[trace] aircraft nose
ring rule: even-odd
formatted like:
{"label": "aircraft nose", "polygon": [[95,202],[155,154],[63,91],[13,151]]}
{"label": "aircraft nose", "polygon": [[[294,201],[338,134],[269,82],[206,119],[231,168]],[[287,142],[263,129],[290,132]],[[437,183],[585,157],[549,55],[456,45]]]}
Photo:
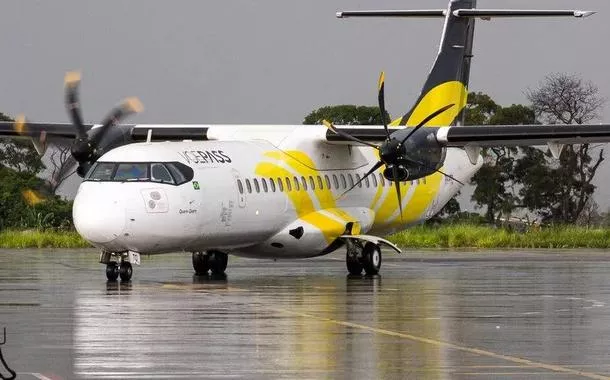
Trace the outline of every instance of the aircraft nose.
{"label": "aircraft nose", "polygon": [[[118,238],[124,232],[126,221],[126,213],[125,208],[120,199],[116,198],[117,194],[110,194],[106,191],[104,192],[94,186],[85,186],[85,188],[80,189],[73,203],[73,218],[74,224],[79,234],[92,243],[97,243],[101,244],[110,242]],[[89,185],[99,185],[97,184],[86,184]]]}

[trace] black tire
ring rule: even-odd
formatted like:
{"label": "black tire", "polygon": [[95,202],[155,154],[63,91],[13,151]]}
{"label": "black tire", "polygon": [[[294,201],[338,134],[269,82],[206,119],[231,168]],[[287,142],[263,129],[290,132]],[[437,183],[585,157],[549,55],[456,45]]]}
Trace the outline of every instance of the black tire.
{"label": "black tire", "polygon": [[378,274],[381,266],[382,259],[380,247],[376,244],[368,242],[365,246],[363,250],[362,261],[362,265],[367,275],[374,275]]}
{"label": "black tire", "polygon": [[358,258],[355,254],[352,253],[348,251],[346,254],[346,264],[348,271],[350,275],[361,275],[363,268],[363,267]]}
{"label": "black tire", "polygon": [[209,259],[210,269],[213,275],[221,275],[225,273],[228,263],[228,254],[218,251],[208,251]]}
{"label": "black tire", "polygon": [[196,275],[201,276],[207,275],[210,269],[209,256],[206,252],[192,252],[192,264]]}
{"label": "black tire", "polygon": [[132,277],[133,271],[132,265],[128,262],[122,262],[119,267],[119,273],[121,280],[121,281],[126,282],[130,281],[131,277]]}
{"label": "black tire", "polygon": [[113,282],[117,280],[119,275],[119,268],[117,263],[116,262],[112,262],[107,264],[106,269],[106,274],[108,281],[112,281]]}

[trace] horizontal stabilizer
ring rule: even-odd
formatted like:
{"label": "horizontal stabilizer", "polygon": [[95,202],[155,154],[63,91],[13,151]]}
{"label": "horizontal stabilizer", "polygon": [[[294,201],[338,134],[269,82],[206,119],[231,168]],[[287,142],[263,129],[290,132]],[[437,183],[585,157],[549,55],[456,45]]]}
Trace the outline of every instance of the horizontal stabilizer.
{"label": "horizontal stabilizer", "polygon": [[355,11],[351,11],[337,12],[336,15],[338,18],[359,17],[420,17],[424,18],[433,17],[444,17],[446,14],[446,10],[442,9],[435,9],[433,10],[373,10]]}
{"label": "horizontal stabilizer", "polygon": [[[453,11],[453,16],[463,18],[481,18],[486,19],[504,17],[572,17],[583,18],[597,13],[593,11],[573,10],[531,10],[509,9],[458,9]],[[335,13],[338,18],[359,17],[401,17],[426,18],[445,17],[448,10],[440,9],[429,9],[427,10],[374,10],[352,11],[343,11]]]}
{"label": "horizontal stabilizer", "polygon": [[505,9],[458,9],[453,12],[453,15],[457,17],[478,17],[482,18],[507,17],[578,17],[580,18],[587,17],[595,13],[594,11],[570,10],[527,10]]}

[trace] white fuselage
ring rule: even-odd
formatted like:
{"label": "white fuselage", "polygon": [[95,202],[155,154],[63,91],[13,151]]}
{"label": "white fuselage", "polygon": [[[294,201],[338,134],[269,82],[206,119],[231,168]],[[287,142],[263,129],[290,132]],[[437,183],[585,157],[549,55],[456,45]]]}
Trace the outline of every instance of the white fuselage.
{"label": "white fuselage", "polygon": [[[219,140],[198,141],[137,143],[117,148],[102,156],[98,162],[133,163],[180,162],[193,168],[193,179],[179,185],[147,181],[84,181],[79,188],[74,204],[74,222],[79,233],[96,246],[112,252],[135,251],[146,255],[182,250],[193,251],[217,249],[240,255],[259,257],[310,257],[331,252],[333,242],[344,233],[388,234],[433,216],[460,190],[460,184],[438,173],[419,180],[402,183],[403,214],[401,219],[394,185],[381,176],[382,168],[345,195],[341,195],[368,171],[378,159],[377,151],[371,148],[327,143],[323,137],[326,130],[323,126],[271,126],[267,128],[243,126],[211,126],[209,135]],[[481,165],[471,165],[463,150],[450,147],[442,170],[466,184]]]}

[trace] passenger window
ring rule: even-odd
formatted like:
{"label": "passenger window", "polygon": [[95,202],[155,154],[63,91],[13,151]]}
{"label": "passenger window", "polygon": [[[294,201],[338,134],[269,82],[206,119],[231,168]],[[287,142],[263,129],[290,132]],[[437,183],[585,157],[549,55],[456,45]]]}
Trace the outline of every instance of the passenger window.
{"label": "passenger window", "polygon": [[240,194],[243,194],[244,192],[244,188],[241,180],[239,179],[237,179],[238,189]]}
{"label": "passenger window", "polygon": [[379,175],[380,183],[382,187],[385,186],[385,178],[382,173],[379,173]]}
{"label": "passenger window", "polygon": [[356,177],[356,183],[358,183],[358,187],[361,188],[362,188],[362,183],[360,175],[356,173],[355,175]]}
{"label": "passenger window", "polygon": [[246,186],[248,193],[252,193],[252,187],[249,179],[246,179],[245,182],[246,182]]}
{"label": "passenger window", "polygon": [[282,192],[284,191],[283,182],[282,184],[282,179],[278,177],[277,179],[277,183],[279,191]]}
{"label": "passenger window", "polygon": [[270,186],[272,191],[275,192],[276,190],[276,188],[275,183],[273,178],[270,178],[269,181]]}
{"label": "passenger window", "polygon": [[319,189],[323,189],[324,188],[322,179],[318,174],[317,178],[318,184]]}
{"label": "passenger window", "polygon": [[268,186],[265,178],[261,178],[261,181],[264,192],[267,193],[268,191]]}
{"label": "passenger window", "polygon": [[347,188],[347,184],[346,179],[344,174],[340,174],[341,182],[343,189]]}
{"label": "passenger window", "polygon": [[310,189],[315,190],[315,184],[314,180],[312,176],[309,176]]}
{"label": "passenger window", "polygon": [[335,174],[331,175],[333,176],[333,181],[336,189],[339,189],[339,183],[336,175]]}
{"label": "passenger window", "polygon": [[374,189],[375,188],[379,187],[378,186],[377,178],[375,174],[374,174],[371,176],[372,180]]}
{"label": "passenger window", "polygon": [[364,179],[365,184],[368,189],[370,187],[370,183],[369,178],[367,175]]}
{"label": "passenger window", "polygon": [[304,191],[307,191],[307,183],[305,177],[302,176],[301,178],[302,184]]}
{"label": "passenger window", "polygon": [[292,191],[292,189],[291,182],[289,177],[286,177],[286,187],[287,191]]}
{"label": "passenger window", "polygon": [[254,184],[254,187],[257,193],[260,193],[260,189],[258,181],[255,177],[253,180]]}
{"label": "passenger window", "polygon": [[295,188],[298,192],[300,189],[300,187],[299,182],[297,177],[296,176],[294,177],[293,178],[295,186]]}
{"label": "passenger window", "polygon": [[120,163],[118,167],[113,179],[116,181],[132,181],[147,180],[149,179],[148,172],[148,165],[145,163]]}
{"label": "passenger window", "polygon": [[107,181],[111,180],[114,171],[117,165],[114,163],[98,162],[88,178],[92,180],[103,181]]}
{"label": "passenger window", "polygon": [[350,186],[351,187],[355,186],[354,185],[354,181],[352,176],[351,173],[348,173],[348,178]]}
{"label": "passenger window", "polygon": [[325,178],[326,185],[329,190],[331,189],[331,185],[330,178],[329,179],[328,175],[324,175],[324,180]]}
{"label": "passenger window", "polygon": [[151,180],[155,182],[169,183],[173,184],[174,182],[173,178],[164,164],[158,163],[152,163],[151,166]]}

